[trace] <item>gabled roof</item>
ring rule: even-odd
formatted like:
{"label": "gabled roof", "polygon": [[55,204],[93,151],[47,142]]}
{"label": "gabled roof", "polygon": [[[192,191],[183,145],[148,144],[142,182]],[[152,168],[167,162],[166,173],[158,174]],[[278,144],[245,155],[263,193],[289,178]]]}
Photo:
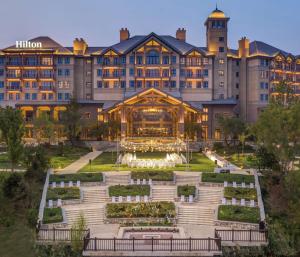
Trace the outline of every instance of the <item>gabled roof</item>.
{"label": "gabled roof", "polygon": [[[27,41],[34,42],[40,42],[42,43],[42,47],[43,48],[37,50],[45,50],[55,51],[61,53],[72,54],[72,52],[66,47],[64,47],[49,37],[47,36],[41,36],[29,40]],[[28,49],[17,48],[16,45],[13,45],[2,50],[5,51],[18,51],[22,50],[23,51]],[[32,50],[36,50],[38,49],[30,49]]]}
{"label": "gabled roof", "polygon": [[250,56],[253,55],[257,55],[268,56],[273,57],[279,53],[283,54],[285,57],[291,54],[280,49],[263,42],[259,41],[254,41],[250,43]]}

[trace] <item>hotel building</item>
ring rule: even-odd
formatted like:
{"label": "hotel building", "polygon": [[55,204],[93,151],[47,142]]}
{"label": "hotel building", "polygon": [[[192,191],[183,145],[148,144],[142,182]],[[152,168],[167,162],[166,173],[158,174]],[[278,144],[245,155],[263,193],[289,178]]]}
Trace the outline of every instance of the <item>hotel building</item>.
{"label": "hotel building", "polygon": [[[14,45],[0,50],[0,106],[10,105],[22,110],[29,129],[28,136],[34,136],[30,132],[32,121],[41,112],[46,112],[57,121],[71,98],[75,98],[81,106],[82,118],[94,123],[115,120],[121,122],[121,137],[183,137],[185,123],[190,122],[199,123],[203,129],[200,136],[204,139],[221,139],[221,133],[217,120],[221,115],[237,115],[250,123],[255,121],[260,113],[267,104],[276,84],[284,80],[291,87],[300,94],[300,56],[294,55],[260,41],[252,41],[244,37],[238,42],[238,49],[233,49],[228,46],[228,31],[229,17],[216,8],[208,17],[204,24],[206,28],[206,46],[202,47],[192,45],[186,42],[186,30],[182,28],[178,29],[175,36],[154,34],[131,36],[127,28],[120,29],[120,42],[106,47],[90,47],[84,39],[75,39],[72,47],[65,47],[48,37],[38,37],[28,41],[42,47],[29,48]],[[83,138],[88,136],[83,132]]]}

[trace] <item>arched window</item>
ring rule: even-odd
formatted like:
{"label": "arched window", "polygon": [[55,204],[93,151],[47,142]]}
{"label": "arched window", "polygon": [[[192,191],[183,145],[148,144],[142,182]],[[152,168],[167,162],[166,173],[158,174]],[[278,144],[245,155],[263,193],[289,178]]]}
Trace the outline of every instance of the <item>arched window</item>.
{"label": "arched window", "polygon": [[160,64],[160,57],[158,52],[154,50],[152,50],[148,52],[147,55],[147,64]]}

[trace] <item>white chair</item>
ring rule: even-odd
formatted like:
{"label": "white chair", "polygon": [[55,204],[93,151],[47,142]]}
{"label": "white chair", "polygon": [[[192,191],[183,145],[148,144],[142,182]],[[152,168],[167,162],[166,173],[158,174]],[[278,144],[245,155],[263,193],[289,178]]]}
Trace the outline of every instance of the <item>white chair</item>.
{"label": "white chair", "polygon": [[121,196],[118,197],[118,202],[122,203],[123,201],[123,197]]}
{"label": "white chair", "polygon": [[62,182],[61,180],[60,187],[64,188],[65,185],[63,180]]}
{"label": "white chair", "polygon": [[69,181],[69,187],[73,187],[73,182],[71,181]]}
{"label": "white chair", "polygon": [[241,205],[241,206],[245,206],[246,205],[245,200],[246,199],[241,199],[241,203],[240,201]]}
{"label": "white chair", "polygon": [[227,203],[227,199],[226,198],[222,198],[222,205],[226,205]]}
{"label": "white chair", "polygon": [[189,195],[189,203],[193,203],[193,199],[194,201],[193,197],[194,199],[193,195]]}
{"label": "white chair", "polygon": [[236,205],[236,198],[232,198],[232,205]]}
{"label": "white chair", "polygon": [[52,182],[52,188],[56,188],[56,182]]}
{"label": "white chair", "polygon": [[152,185],[152,179],[149,179],[148,184],[151,185]]}
{"label": "white chair", "polygon": [[145,195],[144,198],[144,202],[148,202],[149,200],[149,199],[148,195]]}
{"label": "white chair", "polygon": [[254,200],[250,200],[250,207],[255,207],[255,201]]}
{"label": "white chair", "polygon": [[130,182],[131,185],[134,185],[134,179],[131,179]]}
{"label": "white chair", "polygon": [[127,196],[127,202],[131,202],[131,196]]}
{"label": "white chair", "polygon": [[62,205],[62,201],[63,200],[59,199],[57,201],[57,207],[61,207]]}
{"label": "white chair", "polygon": [[242,182],[242,188],[245,188],[246,187],[245,182]]}
{"label": "white chair", "polygon": [[48,205],[49,208],[52,208],[53,206],[53,200],[49,200]]}
{"label": "white chair", "polygon": [[180,201],[183,202],[185,202],[185,196],[183,195],[181,195]]}
{"label": "white chair", "polygon": [[137,185],[140,185],[140,179],[137,179]]}
{"label": "white chair", "polygon": [[116,201],[116,197],[114,196],[112,196],[112,202],[115,203]]}
{"label": "white chair", "polygon": [[146,179],[143,179],[142,184],[145,185],[146,185]]}
{"label": "white chair", "polygon": [[254,188],[254,184],[252,183],[250,183],[250,188]]}
{"label": "white chair", "polygon": [[224,181],[224,187],[228,187],[228,182],[226,181]]}
{"label": "white chair", "polygon": [[76,184],[77,187],[80,187],[80,181],[77,181]]}
{"label": "white chair", "polygon": [[236,188],[237,186],[237,184],[234,180],[233,185],[233,187]]}
{"label": "white chair", "polygon": [[141,200],[139,195],[137,195],[135,199],[136,202],[140,202],[140,200]]}

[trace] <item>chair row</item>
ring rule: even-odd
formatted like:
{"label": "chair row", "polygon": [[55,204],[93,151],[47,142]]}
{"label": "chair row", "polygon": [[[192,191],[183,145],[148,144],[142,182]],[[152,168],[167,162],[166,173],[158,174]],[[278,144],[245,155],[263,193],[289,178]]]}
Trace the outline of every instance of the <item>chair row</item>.
{"label": "chair row", "polygon": [[134,202],[135,199],[135,202],[148,202],[150,200],[148,195],[144,195],[146,196],[135,196],[135,198],[134,200],[132,196],[113,196],[111,197],[112,203],[116,203],[129,202]]}
{"label": "chair row", "polygon": [[233,199],[229,200],[226,198],[222,198],[222,205],[237,205],[244,206],[255,207],[257,206],[254,200],[247,201],[244,199],[237,200],[236,198],[231,198]]}
{"label": "chair row", "polygon": [[242,184],[237,184],[237,182],[228,183],[227,181],[224,181],[224,187],[228,187],[231,186],[237,188],[237,187],[248,188],[254,188],[254,183],[251,183],[248,185],[247,186],[245,182],[240,183]]}
{"label": "chair row", "polygon": [[59,187],[64,188],[65,186],[72,187],[77,186],[75,187],[80,187],[80,181],[77,181],[76,183],[72,181],[70,181],[67,183],[66,183],[63,181],[62,181],[59,183],[53,182],[49,185],[53,188],[56,188],[59,184]]}
{"label": "chair row", "polygon": [[142,179],[135,179],[137,180],[131,179],[130,182],[131,185],[135,185],[133,184],[140,185],[152,185],[152,179],[149,179],[148,181],[145,179],[140,180]]}

